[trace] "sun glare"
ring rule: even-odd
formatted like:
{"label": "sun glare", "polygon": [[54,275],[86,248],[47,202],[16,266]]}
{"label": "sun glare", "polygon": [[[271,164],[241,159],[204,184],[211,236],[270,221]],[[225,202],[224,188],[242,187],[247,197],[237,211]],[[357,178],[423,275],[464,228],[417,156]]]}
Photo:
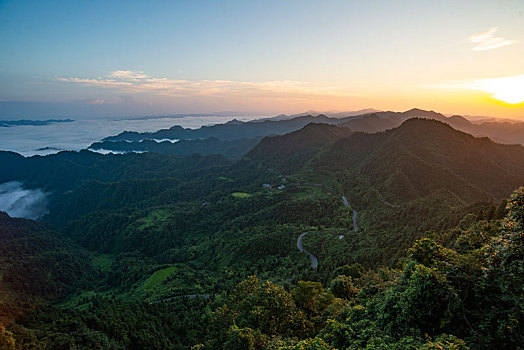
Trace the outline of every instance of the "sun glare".
{"label": "sun glare", "polygon": [[476,85],[476,88],[491,94],[493,98],[511,104],[518,104],[524,102],[524,75],[515,76],[498,78],[479,80]]}

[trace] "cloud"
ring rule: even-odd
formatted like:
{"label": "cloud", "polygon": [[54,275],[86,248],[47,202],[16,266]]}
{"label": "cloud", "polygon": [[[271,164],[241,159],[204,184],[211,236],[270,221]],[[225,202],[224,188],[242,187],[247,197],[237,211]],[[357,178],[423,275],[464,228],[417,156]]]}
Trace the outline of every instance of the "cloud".
{"label": "cloud", "polygon": [[121,70],[115,70],[104,77],[90,78],[69,77],[65,78],[58,78],[60,81],[88,86],[115,89],[127,93],[146,93],[174,97],[201,96],[212,96],[235,95],[261,97],[291,95],[295,97],[318,96],[357,96],[340,88],[332,87],[321,87],[305,82],[283,80],[279,81],[251,82],[223,80],[202,80],[198,81],[171,79],[164,77],[153,77],[141,71]]}
{"label": "cloud", "polygon": [[70,77],[72,78],[58,78],[59,81],[79,83],[89,86],[110,87],[118,87],[129,86],[134,85],[130,82],[120,81],[109,79],[104,79],[100,78],[94,79],[85,79]]}
{"label": "cloud", "polygon": [[96,99],[92,100],[89,100],[85,101],[85,103],[90,104],[96,105],[100,105],[105,103],[105,100],[103,99]]}
{"label": "cloud", "polygon": [[487,31],[473,34],[469,39],[470,42],[474,44],[473,50],[477,51],[481,51],[490,50],[510,45],[516,43],[516,41],[507,39],[500,37],[496,37],[495,34],[498,30],[498,27],[488,29]]}
{"label": "cloud", "polygon": [[126,79],[136,81],[143,79],[149,78],[149,76],[145,75],[143,71],[139,71],[121,70],[116,70],[111,73],[110,76],[111,77],[119,79]]}
{"label": "cloud", "polygon": [[4,211],[13,217],[18,217],[36,219],[47,213],[47,203],[46,194],[39,189],[25,189],[22,187],[22,183],[15,181],[0,184],[0,211]]}

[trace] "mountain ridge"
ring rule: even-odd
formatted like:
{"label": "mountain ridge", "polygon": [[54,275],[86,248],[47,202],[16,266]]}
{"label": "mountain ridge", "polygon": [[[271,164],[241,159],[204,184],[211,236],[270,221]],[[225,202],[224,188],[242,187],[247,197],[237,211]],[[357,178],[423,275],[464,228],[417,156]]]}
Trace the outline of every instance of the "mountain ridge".
{"label": "mountain ridge", "polygon": [[125,131],[117,135],[104,138],[101,142],[116,141],[141,141],[149,139],[177,139],[184,140],[203,139],[213,137],[223,140],[232,141],[244,137],[251,138],[285,134],[300,129],[310,122],[340,125],[356,131],[374,133],[390,129],[399,126],[406,120],[412,118],[423,118],[441,121],[449,124],[459,130],[478,136],[487,136],[498,142],[509,144],[517,143],[524,144],[524,123],[489,122],[475,123],[462,116],[456,115],[449,117],[434,111],[429,111],[417,108],[413,108],[404,112],[382,111],[374,111],[367,113],[347,116],[324,114],[312,115],[314,114],[298,115],[289,117],[281,115],[280,118],[268,118],[245,122],[235,119],[227,123],[201,127],[197,129],[188,129],[176,125],[168,129],[164,129],[154,132],[141,133]]}
{"label": "mountain ridge", "polygon": [[[346,168],[359,171],[370,179],[380,191],[391,195],[390,199],[410,200],[450,186],[452,190],[464,203],[479,200],[498,199],[506,197],[515,187],[524,182],[524,147],[517,145],[501,145],[487,138],[479,138],[455,129],[447,123],[428,119],[412,118],[403,122],[399,127],[373,134],[357,132],[327,141],[321,135],[316,139],[309,140],[312,146],[302,153],[294,151],[287,154],[278,150],[294,144],[294,140],[310,138],[314,135],[320,135],[311,130],[322,126],[315,124],[308,125],[308,130],[303,129],[286,135],[266,138],[248,154],[249,158],[268,164],[284,172],[290,169],[298,169],[306,165],[305,159],[315,158],[310,165],[319,171],[342,171]],[[331,131],[342,128],[338,126],[330,126]],[[278,154],[278,161],[274,160],[273,154]]]}

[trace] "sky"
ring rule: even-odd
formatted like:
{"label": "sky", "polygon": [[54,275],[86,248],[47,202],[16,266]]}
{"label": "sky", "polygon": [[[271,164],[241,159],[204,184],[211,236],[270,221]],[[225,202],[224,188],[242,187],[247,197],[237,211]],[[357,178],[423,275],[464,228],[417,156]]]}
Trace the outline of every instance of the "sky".
{"label": "sky", "polygon": [[524,0],[398,1],[302,0],[226,1],[131,1],[50,1],[0,0],[0,119],[45,119],[51,117],[121,117],[194,113],[227,112],[250,115],[269,115],[297,113],[313,109],[319,111],[348,111],[366,108],[401,111],[416,107],[451,114],[494,116],[524,120]]}

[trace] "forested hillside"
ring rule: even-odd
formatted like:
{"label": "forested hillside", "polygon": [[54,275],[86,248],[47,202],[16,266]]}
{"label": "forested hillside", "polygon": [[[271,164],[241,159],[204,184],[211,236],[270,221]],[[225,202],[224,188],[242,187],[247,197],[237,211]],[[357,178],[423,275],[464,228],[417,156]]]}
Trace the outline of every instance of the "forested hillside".
{"label": "forested hillside", "polygon": [[174,142],[170,141],[163,141],[159,142],[155,140],[129,141],[102,141],[94,143],[88,148],[91,150],[98,150],[122,152],[148,152],[164,154],[183,155],[198,153],[203,155],[216,154],[220,154],[235,159],[241,158],[247,151],[252,148],[260,141],[260,137],[246,138],[228,141],[218,139],[214,137],[210,137],[205,139],[183,140]]}
{"label": "forested hillside", "polygon": [[284,135],[264,138],[257,146],[246,155],[247,158],[262,161],[265,165],[274,166],[287,173],[298,170],[307,161],[322,147],[329,145],[339,139],[350,136],[352,132],[351,130],[327,124],[318,124],[310,123],[300,130]]}
{"label": "forested hillside", "polygon": [[324,123],[307,123],[285,135],[267,136],[241,159],[235,161],[218,155],[175,155],[154,153],[103,155],[86,151],[25,158],[12,152],[0,152],[0,182],[21,181],[29,188],[42,188],[49,197],[49,212],[38,221],[10,218],[6,213],[0,213],[0,307],[1,313],[0,344],[8,348],[109,349],[463,349],[518,348],[522,343],[522,251],[524,191],[524,147],[498,144],[486,138],[475,138],[437,120],[409,119],[396,128],[372,134]]}

